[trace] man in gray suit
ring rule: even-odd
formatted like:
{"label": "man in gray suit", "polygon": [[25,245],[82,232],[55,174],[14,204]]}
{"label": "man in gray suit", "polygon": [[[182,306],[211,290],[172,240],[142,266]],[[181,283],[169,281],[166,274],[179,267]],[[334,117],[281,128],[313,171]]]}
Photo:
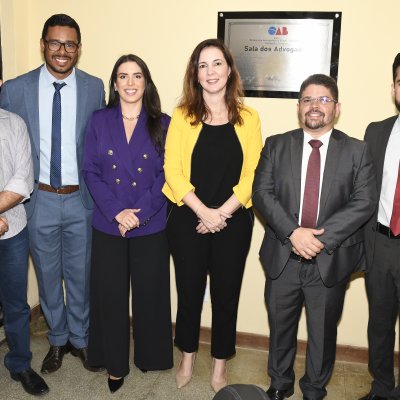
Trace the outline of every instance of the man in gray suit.
{"label": "man in gray suit", "polygon": [[364,254],[363,234],[361,228],[372,214],[376,204],[375,175],[371,157],[366,144],[334,128],[334,120],[339,116],[338,89],[335,80],[325,75],[317,74],[309,77],[302,83],[297,109],[301,128],[267,139],[256,171],[253,189],[253,203],[266,222],[264,239],[260,251],[260,258],[267,275],[265,293],[270,329],[270,342],[268,371],[271,378],[271,385],[267,392],[271,400],[280,400],[293,395],[294,379],[293,363],[295,359],[298,324],[303,304],[306,308],[308,337],[305,375],[299,380],[304,399],[318,400],[326,396],[326,385],[331,375],[335,360],[337,324],[342,312],[345,293],[351,274],[362,266]]}
{"label": "man in gray suit", "polygon": [[[41,373],[51,373],[60,368],[64,354],[71,350],[72,354],[80,358],[85,368],[95,372],[101,368],[91,367],[87,361],[87,346],[89,303],[89,270],[90,262],[92,202],[81,173],[81,167],[86,123],[92,112],[104,106],[104,87],[101,80],[75,68],[81,48],[80,28],[74,19],[64,14],[52,15],[45,23],[40,44],[45,62],[41,67],[4,83],[0,95],[0,107],[18,114],[25,120],[31,140],[34,169],[34,192],[26,206],[31,254],[35,265],[39,285],[40,303],[49,327],[48,337],[50,349],[43,362]],[[63,279],[66,291],[64,300]]]}
{"label": "man in gray suit", "polygon": [[[377,173],[377,188],[379,196],[379,204],[374,214],[365,229],[366,245],[367,270],[365,276],[369,307],[368,339],[369,345],[369,369],[373,377],[370,393],[359,400],[375,400],[400,399],[400,381],[395,387],[394,364],[395,328],[399,313],[400,291],[400,173],[399,165],[400,159],[400,117],[396,115],[381,121],[371,123],[366,129],[365,140],[370,146]],[[396,108],[400,112],[400,53],[395,57],[392,67],[393,80],[392,91]]]}

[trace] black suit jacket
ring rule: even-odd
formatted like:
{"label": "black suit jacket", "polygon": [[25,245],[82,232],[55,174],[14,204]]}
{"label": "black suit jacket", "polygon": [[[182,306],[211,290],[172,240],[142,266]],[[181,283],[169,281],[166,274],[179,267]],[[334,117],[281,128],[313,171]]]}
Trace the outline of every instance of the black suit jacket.
{"label": "black suit jacket", "polygon": [[[383,171],[385,155],[388,142],[391,132],[398,116],[394,116],[378,122],[373,122],[367,127],[364,139],[369,145],[376,171],[376,177],[377,193],[380,195],[382,183]],[[378,206],[377,206],[373,215],[366,225],[365,230],[366,251],[367,269],[371,268],[374,256],[375,242],[376,227],[378,215]]]}
{"label": "black suit jacket", "polygon": [[[335,129],[331,133],[325,166],[320,201],[320,207],[317,228],[325,228],[325,233],[318,238],[325,244],[325,250],[317,256],[317,263],[322,280],[326,286],[333,286],[347,278],[364,264],[364,248],[362,227],[370,217],[375,209],[377,201],[375,174],[371,157],[366,144]],[[253,204],[266,220],[265,235],[260,251],[261,261],[269,277],[275,279],[281,274],[289,258],[292,246],[288,236],[299,226],[298,221],[300,204],[301,170],[304,134],[302,128],[270,137],[266,140],[256,172],[253,187]]]}

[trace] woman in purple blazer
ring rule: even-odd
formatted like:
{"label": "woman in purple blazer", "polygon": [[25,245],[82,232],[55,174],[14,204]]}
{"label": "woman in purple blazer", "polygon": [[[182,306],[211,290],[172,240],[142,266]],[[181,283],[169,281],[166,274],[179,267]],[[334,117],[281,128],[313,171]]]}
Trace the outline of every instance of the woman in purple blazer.
{"label": "woman in purple blazer", "polygon": [[132,285],[132,311],[134,346],[134,364],[143,371],[168,369],[173,367],[170,298],[169,253],[165,234],[166,220],[166,199],[161,191],[165,181],[163,169],[165,135],[171,118],[161,112],[160,99],[147,66],[139,57],[130,54],[120,57],[115,64],[110,80],[108,108],[94,112],[87,126],[83,168],[84,178],[94,200],[90,301],[89,358],[92,365],[105,365],[109,374],[108,383],[111,393],[117,390],[123,385],[123,379],[129,372],[129,348],[130,340],[129,301],[130,285]]}

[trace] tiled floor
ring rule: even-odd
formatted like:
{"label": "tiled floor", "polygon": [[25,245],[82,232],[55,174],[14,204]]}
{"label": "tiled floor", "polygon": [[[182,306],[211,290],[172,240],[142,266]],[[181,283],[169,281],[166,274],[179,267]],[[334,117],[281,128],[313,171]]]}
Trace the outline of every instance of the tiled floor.
{"label": "tiled floor", "polygon": [[[111,395],[108,390],[106,382],[107,376],[105,372],[99,373],[92,373],[85,370],[77,359],[69,354],[65,356],[62,368],[58,371],[50,375],[44,376],[50,388],[50,393],[43,398],[49,400],[121,399],[142,400],[210,400],[215,396],[209,384],[210,377],[211,361],[209,353],[209,345],[202,343],[196,362],[192,381],[185,387],[179,390],[175,386],[174,370],[143,373],[132,365],[130,374],[126,378],[123,387],[116,393]],[[328,399],[352,400],[357,399],[369,391],[370,378],[366,365],[341,362],[337,362],[333,376],[328,386]],[[228,364],[228,375],[230,383],[250,383],[258,385],[264,389],[268,387],[269,379],[266,372],[267,352],[239,348],[235,357]],[[3,344],[0,348],[0,399],[15,400],[33,399],[21,389],[20,384],[11,380],[7,371],[1,363],[7,350],[7,346]],[[33,354],[32,366],[36,371],[40,370],[41,363],[48,350],[47,338],[38,328],[31,340],[31,347]],[[304,370],[304,358],[298,357],[295,364],[296,380],[295,393],[290,400],[301,400],[302,396],[298,386],[298,380]],[[180,352],[175,348],[175,365],[179,363]]]}

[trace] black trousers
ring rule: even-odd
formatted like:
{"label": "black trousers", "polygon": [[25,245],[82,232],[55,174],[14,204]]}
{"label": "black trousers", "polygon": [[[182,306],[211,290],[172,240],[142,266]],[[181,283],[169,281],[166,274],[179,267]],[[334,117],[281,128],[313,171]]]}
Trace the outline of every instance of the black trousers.
{"label": "black trousers", "polygon": [[400,240],[390,239],[377,232],[376,236],[374,258],[373,264],[370,270],[365,276],[369,307],[368,339],[369,345],[369,369],[373,376],[373,380],[371,392],[379,396],[387,398],[400,399],[400,389],[399,384],[395,388],[394,364],[395,330],[397,318],[399,314],[400,292]]}
{"label": "black trousers", "polygon": [[342,312],[347,281],[329,288],[323,285],[317,266],[313,264],[300,263],[290,258],[280,277],[274,280],[266,279],[265,298],[267,307],[270,330],[270,342],[268,366],[268,372],[271,378],[271,386],[277,389],[286,390],[293,387],[295,378],[293,367],[296,354],[298,325],[303,305],[305,303],[308,339],[306,358],[306,368],[304,376],[300,380],[300,387],[305,397],[317,400],[324,398],[326,394],[325,387],[333,371],[336,351],[337,324]]}
{"label": "black trousers", "polygon": [[110,374],[116,376],[126,376],[129,372],[129,353],[130,337],[129,300],[130,286],[132,286],[132,311],[134,346],[134,362],[137,367],[148,370],[160,370],[172,368],[173,364],[170,296],[169,253],[165,231],[155,234],[127,239],[103,233],[93,229],[90,303],[89,350],[89,360],[94,365],[104,365]]}
{"label": "black trousers", "polygon": [[193,352],[198,350],[199,335],[202,307],[208,273],[210,278],[210,292],[212,304],[212,326],[211,349],[212,356],[219,359],[225,359],[235,355],[236,328],[238,304],[245,263],[250,244],[253,225],[253,214],[251,210],[240,208],[227,223],[227,227],[218,233],[198,234],[195,229],[198,223],[196,215],[186,206],[178,207],[174,204],[170,210],[167,225],[168,239],[175,266],[175,270],[178,299],[178,307],[176,320],[175,343],[182,351]]}

